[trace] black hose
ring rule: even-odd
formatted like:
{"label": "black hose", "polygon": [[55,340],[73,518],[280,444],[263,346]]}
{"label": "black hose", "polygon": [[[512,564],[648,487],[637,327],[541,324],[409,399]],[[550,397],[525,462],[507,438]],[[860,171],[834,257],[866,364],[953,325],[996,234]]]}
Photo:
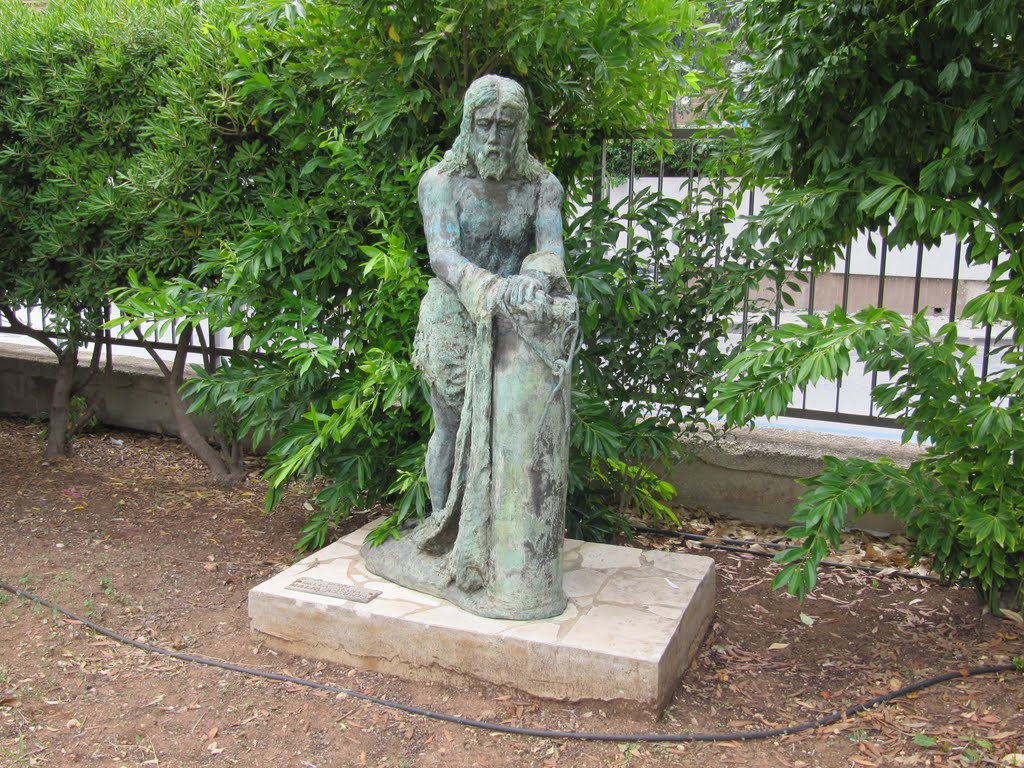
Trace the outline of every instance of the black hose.
{"label": "black hose", "polygon": [[[787,545],[771,542],[766,542],[701,535],[639,525],[630,525],[632,531],[657,536],[678,538],[685,541],[692,541],[705,548],[751,555],[770,559],[774,558],[774,553],[755,550],[749,547],[758,546],[768,549],[781,550]],[[932,581],[941,581],[937,576],[900,570],[822,560],[821,566],[851,570],[877,575],[883,574],[909,579]]]}
{"label": "black hose", "polygon": [[513,735],[558,739],[613,742],[663,742],[668,743],[742,741],[781,737],[828,725],[897,698],[949,680],[980,675],[1016,671],[1013,664],[983,666],[944,674],[913,683],[897,690],[804,723],[764,730],[728,733],[640,734],[614,734],[548,730],[518,727],[446,714],[318,682],[179,652],[131,639],[116,633],[57,605],[12,586],[0,580],[0,589],[48,608],[86,626],[101,635],[135,648],[177,659],[275,681],[288,683],[342,695],[404,712],[458,725]]}

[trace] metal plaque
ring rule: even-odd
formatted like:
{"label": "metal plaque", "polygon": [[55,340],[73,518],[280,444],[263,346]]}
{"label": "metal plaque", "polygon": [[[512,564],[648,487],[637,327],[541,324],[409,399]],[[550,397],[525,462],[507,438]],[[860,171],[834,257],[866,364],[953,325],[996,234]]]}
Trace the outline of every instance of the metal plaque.
{"label": "metal plaque", "polygon": [[287,589],[362,603],[367,603],[379,596],[381,592],[377,590],[371,590],[351,585],[336,583],[308,577],[301,577],[288,585]]}

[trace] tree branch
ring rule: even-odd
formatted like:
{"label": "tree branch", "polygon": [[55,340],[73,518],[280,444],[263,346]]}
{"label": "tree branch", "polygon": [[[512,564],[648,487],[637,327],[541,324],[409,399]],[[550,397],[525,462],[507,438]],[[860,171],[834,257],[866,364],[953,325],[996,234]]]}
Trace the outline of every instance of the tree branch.
{"label": "tree branch", "polygon": [[134,332],[139,341],[143,342],[144,348],[150,356],[156,363],[164,376],[169,378],[171,375],[171,371],[163,360],[156,351],[146,340],[138,328],[133,328]]}
{"label": "tree branch", "polygon": [[46,332],[32,327],[24,323],[16,316],[11,308],[7,306],[2,306],[0,310],[9,323],[10,327],[27,336],[41,343],[50,351],[59,358],[61,355],[61,349],[59,345],[54,342]]}

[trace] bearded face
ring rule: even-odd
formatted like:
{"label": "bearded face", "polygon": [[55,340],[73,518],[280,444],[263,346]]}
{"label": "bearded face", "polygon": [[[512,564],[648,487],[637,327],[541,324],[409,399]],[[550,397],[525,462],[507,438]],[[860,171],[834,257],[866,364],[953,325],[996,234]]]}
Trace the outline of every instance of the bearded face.
{"label": "bearded face", "polygon": [[470,140],[471,155],[479,176],[486,179],[499,180],[505,178],[512,164],[514,140],[522,119],[516,110],[499,102],[477,108],[473,118]]}

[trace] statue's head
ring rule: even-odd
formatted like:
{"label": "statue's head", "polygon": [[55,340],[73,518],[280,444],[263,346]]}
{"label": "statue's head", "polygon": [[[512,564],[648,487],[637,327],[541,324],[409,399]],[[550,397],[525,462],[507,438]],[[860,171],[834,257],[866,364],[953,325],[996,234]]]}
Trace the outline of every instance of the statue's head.
{"label": "statue's head", "polygon": [[456,175],[494,179],[517,178],[538,178],[545,172],[543,166],[529,155],[527,144],[528,104],[525,92],[517,82],[500,76],[488,75],[474,81],[465,92],[463,115],[459,135],[442,163],[443,169]]}

